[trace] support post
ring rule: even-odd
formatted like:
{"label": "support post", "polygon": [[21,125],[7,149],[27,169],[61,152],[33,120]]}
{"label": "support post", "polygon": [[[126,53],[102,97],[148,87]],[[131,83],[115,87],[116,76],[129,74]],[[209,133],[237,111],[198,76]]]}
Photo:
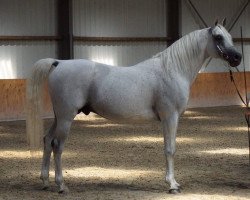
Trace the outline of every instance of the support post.
{"label": "support post", "polygon": [[180,21],[181,17],[180,15],[181,1],[179,0],[166,0],[166,12],[167,24],[166,28],[167,28],[166,34],[167,32],[167,37],[171,38],[171,41],[168,42],[168,46],[169,46],[173,43],[180,38]]}
{"label": "support post", "polygon": [[58,32],[59,36],[63,39],[59,42],[58,49],[58,58],[61,59],[73,59],[74,57],[73,44],[73,27],[72,4],[72,0],[57,0],[58,12],[57,20],[58,24]]}

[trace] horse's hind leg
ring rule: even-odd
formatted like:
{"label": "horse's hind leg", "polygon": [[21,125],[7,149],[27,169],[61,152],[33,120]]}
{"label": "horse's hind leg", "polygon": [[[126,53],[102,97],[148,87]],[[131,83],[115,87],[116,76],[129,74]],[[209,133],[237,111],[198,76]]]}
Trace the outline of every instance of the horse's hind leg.
{"label": "horse's hind leg", "polygon": [[68,190],[64,182],[62,172],[61,157],[63,150],[65,141],[69,133],[70,129],[73,119],[63,119],[57,118],[57,124],[55,132],[55,136],[52,142],[52,146],[54,155],[55,165],[55,181],[56,183],[59,187],[59,193],[67,192]]}
{"label": "horse's hind leg", "polygon": [[43,155],[42,166],[40,179],[41,178],[43,182],[43,189],[47,189],[49,186],[49,172],[50,160],[52,149],[51,143],[53,139],[54,132],[56,127],[56,118],[55,118],[53,123],[47,134],[44,137],[44,148]]}

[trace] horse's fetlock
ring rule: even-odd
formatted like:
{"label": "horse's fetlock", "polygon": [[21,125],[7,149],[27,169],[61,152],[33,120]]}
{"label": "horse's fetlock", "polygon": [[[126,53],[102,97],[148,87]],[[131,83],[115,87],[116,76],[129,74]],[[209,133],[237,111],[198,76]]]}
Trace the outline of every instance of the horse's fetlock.
{"label": "horse's fetlock", "polygon": [[63,178],[61,177],[56,177],[55,179],[55,183],[60,186],[61,185],[63,184]]}

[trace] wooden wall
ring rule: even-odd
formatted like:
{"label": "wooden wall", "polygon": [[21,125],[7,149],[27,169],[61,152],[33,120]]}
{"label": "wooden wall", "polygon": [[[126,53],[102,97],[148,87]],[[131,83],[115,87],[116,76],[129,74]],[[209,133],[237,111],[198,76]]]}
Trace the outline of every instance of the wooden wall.
{"label": "wooden wall", "polygon": [[[236,90],[232,82],[231,82],[229,73],[200,73],[193,84],[191,91],[189,103],[189,107],[202,107],[223,106],[238,105],[242,105],[241,101],[237,94]],[[243,97],[245,100],[245,90],[244,73],[233,73],[234,78],[237,86]],[[248,80],[247,85],[248,91],[250,91],[250,72],[246,72],[246,80]]]}
{"label": "wooden wall", "polygon": [[[22,79],[3,79],[1,80],[0,81],[0,121],[4,121],[21,119],[25,119],[25,106],[26,80]],[[45,117],[49,117],[53,116],[51,111],[51,107],[50,98],[47,91],[45,91],[44,100],[44,115]]]}
{"label": "wooden wall", "polygon": [[[235,88],[230,80],[229,73],[202,73],[198,75],[198,76],[193,85],[190,96],[189,107],[202,107],[219,106],[240,105],[242,104],[236,92]],[[25,119],[25,89],[26,81],[23,79],[7,79],[3,80],[0,80],[0,121],[8,120]],[[49,117],[53,116],[51,110],[50,98],[47,92],[45,92],[44,102],[45,100],[44,116]],[[244,77],[243,73],[235,73],[234,76],[237,84],[244,97]],[[250,72],[247,73],[248,87],[250,91]]]}

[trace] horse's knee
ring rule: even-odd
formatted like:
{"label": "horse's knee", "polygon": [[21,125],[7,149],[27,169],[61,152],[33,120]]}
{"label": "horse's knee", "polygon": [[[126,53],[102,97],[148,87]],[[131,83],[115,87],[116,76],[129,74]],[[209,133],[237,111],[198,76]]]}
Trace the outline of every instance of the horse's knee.
{"label": "horse's knee", "polygon": [[56,122],[54,121],[53,125],[52,125],[48,131],[48,132],[43,138],[44,147],[47,148],[51,147],[51,143],[53,139],[54,132],[55,130]]}
{"label": "horse's knee", "polygon": [[44,147],[45,151],[46,149],[50,149],[51,147],[50,143],[51,144],[52,139],[49,135],[45,135],[43,138]]}
{"label": "horse's knee", "polygon": [[167,141],[165,144],[164,152],[166,156],[174,156],[176,151],[176,144],[174,140],[172,141]]}
{"label": "horse's knee", "polygon": [[62,154],[64,146],[64,144],[65,140],[61,140],[54,138],[51,143],[51,147],[53,148],[54,153],[55,153],[59,154],[57,155]]}
{"label": "horse's knee", "polygon": [[167,148],[164,150],[165,156],[174,156],[176,151],[177,150],[173,147],[171,148]]}

